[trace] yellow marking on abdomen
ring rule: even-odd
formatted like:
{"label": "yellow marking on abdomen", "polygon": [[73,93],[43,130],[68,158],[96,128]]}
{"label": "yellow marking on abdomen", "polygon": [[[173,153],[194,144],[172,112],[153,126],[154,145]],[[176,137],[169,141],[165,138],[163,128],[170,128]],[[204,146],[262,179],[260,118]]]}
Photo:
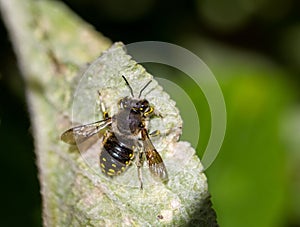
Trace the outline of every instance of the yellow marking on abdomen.
{"label": "yellow marking on abdomen", "polygon": [[115,173],[115,171],[116,170],[112,169],[107,170],[112,173]]}

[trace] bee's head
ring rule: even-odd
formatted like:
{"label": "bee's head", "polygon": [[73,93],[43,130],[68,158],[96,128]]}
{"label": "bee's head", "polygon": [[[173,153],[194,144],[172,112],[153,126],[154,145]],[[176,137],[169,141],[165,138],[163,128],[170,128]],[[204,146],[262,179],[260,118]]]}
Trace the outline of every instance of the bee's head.
{"label": "bee's head", "polygon": [[150,107],[149,102],[145,99],[140,99],[142,93],[148,85],[152,82],[151,80],[146,83],[142,88],[139,93],[138,98],[135,98],[132,87],[130,85],[125,77],[125,76],[121,75],[124,80],[130,91],[131,95],[131,97],[126,96],[128,97],[122,98],[119,102],[119,104],[120,108],[121,108],[136,112],[137,113],[149,113],[153,111],[153,108]]}
{"label": "bee's head", "polygon": [[119,102],[120,107],[124,109],[133,110],[135,112],[144,113],[148,111],[150,107],[149,102],[145,99],[136,99],[129,97],[124,97],[126,98],[122,98]]}

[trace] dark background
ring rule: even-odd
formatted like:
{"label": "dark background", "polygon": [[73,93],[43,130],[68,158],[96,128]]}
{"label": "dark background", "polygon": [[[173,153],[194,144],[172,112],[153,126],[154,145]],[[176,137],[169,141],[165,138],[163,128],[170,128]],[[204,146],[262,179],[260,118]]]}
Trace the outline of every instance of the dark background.
{"label": "dark background", "polygon": [[[121,41],[125,43],[152,40],[170,42],[186,47],[202,57],[215,74],[224,93],[228,114],[228,127],[223,147],[216,161],[207,171],[214,206],[221,226],[280,226],[293,227],[300,226],[300,200],[299,196],[300,186],[299,152],[300,118],[299,94],[300,52],[300,2],[296,0],[262,0],[258,1],[244,0],[209,0],[167,1],[149,0],[142,1],[132,0],[125,1],[117,0],[107,1],[87,0],[65,0],[64,2],[86,21],[90,23],[100,32],[113,41]],[[24,83],[18,70],[16,61],[6,29],[1,20],[0,29],[0,130],[1,152],[0,165],[1,183],[0,194],[2,197],[0,226],[41,226],[41,203],[32,135],[24,91]],[[209,116],[207,122],[201,125],[203,132],[198,149],[200,156],[209,134]],[[190,85],[179,77],[173,80],[184,87]],[[199,113],[208,111],[200,103],[197,107]],[[190,97],[194,100],[198,92],[188,91]],[[167,74],[168,69],[159,69]]]}

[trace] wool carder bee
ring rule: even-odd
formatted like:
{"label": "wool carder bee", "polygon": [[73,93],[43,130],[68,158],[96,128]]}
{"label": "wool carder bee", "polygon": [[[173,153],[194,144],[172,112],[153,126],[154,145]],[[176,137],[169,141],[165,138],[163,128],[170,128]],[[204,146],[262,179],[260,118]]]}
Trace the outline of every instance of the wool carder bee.
{"label": "wool carder bee", "polygon": [[146,158],[151,175],[155,178],[165,182],[168,180],[168,176],[166,168],[162,159],[151,141],[150,136],[153,135],[158,134],[158,130],[148,134],[147,124],[145,123],[155,114],[154,107],[149,104],[148,100],[141,98],[142,93],[147,86],[151,83],[151,80],[140,90],[139,95],[135,97],[132,88],[125,77],[122,76],[130,91],[131,96],[124,97],[119,102],[119,111],[114,115],[110,117],[102,100],[101,94],[99,91],[100,104],[100,108],[103,115],[103,120],[88,124],[77,126],[69,129],[61,135],[61,140],[69,144],[75,145],[83,142],[93,136],[105,130],[104,135],[103,132],[102,148],[99,156],[100,162],[100,167],[103,173],[108,176],[113,177],[123,173],[135,159],[138,171],[138,178],[140,182],[140,188],[143,189],[143,183],[141,169]]}

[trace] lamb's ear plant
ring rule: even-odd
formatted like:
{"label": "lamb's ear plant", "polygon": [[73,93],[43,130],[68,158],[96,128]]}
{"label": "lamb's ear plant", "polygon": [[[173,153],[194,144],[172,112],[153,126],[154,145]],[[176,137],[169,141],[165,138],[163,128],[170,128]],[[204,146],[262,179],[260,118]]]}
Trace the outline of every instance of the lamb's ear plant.
{"label": "lamb's ear plant", "polygon": [[[211,206],[206,180],[201,163],[189,143],[178,141],[181,131],[182,122],[175,104],[145,69],[134,61],[126,52],[121,42],[113,44],[74,14],[62,4],[54,1],[14,0],[0,0],[1,14],[9,32],[26,86],[27,101],[32,125],[43,205],[43,221],[45,226],[156,226],[160,225],[173,226],[217,226],[215,213]],[[70,146],[60,141],[60,134],[70,126],[70,121],[74,121],[71,110],[83,115],[88,101],[97,102],[97,90],[91,92],[91,86],[97,87],[107,97],[104,101],[110,112],[114,114],[118,100],[123,97],[126,86],[120,75],[124,73],[135,90],[152,78],[151,91],[144,95],[155,107],[163,117],[150,122],[153,129],[162,125],[166,127],[166,133],[152,140],[165,161],[169,176],[169,181],[165,183],[152,181],[146,166],[142,169],[145,174],[144,190],[140,190],[135,165],[131,166],[123,175],[115,179],[105,178],[97,164],[101,147],[93,146],[85,153],[81,153],[77,146]],[[80,87],[80,91],[87,96],[75,96],[82,75],[86,75],[91,83],[87,83]],[[83,73],[88,69],[88,64],[100,56],[99,70],[88,70],[88,75]],[[96,116],[84,116],[92,119]],[[106,69],[101,71],[101,67]]]}

